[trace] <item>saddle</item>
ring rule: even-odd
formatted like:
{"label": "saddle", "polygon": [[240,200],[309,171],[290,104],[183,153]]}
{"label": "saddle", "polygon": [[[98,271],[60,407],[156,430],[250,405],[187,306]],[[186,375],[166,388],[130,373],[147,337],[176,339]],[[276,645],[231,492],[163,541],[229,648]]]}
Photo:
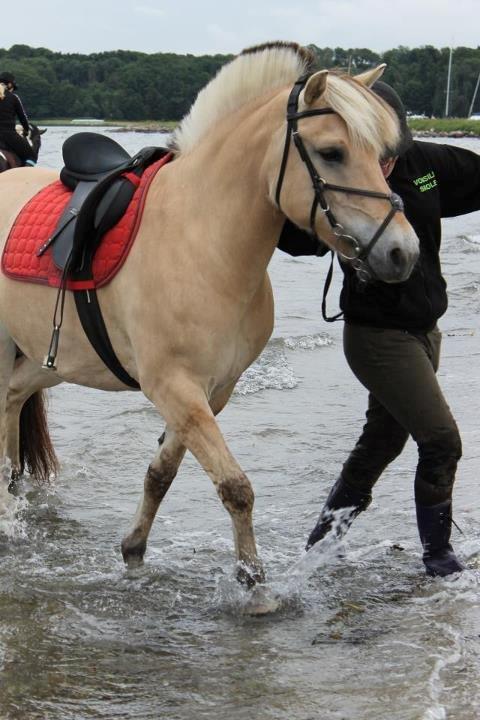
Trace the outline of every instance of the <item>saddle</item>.
{"label": "saddle", "polygon": [[54,261],[57,267],[71,277],[87,277],[91,268],[91,261],[104,234],[119,221],[128,207],[144,170],[152,163],[165,156],[168,152],[165,148],[153,147],[144,148],[132,158],[114,139],[96,133],[82,132],[72,136],[65,141],[62,150],[65,165],[60,174],[60,181],[74,193],[60,218],[54,231],[48,240],[38,251],[39,257],[52,245]]}
{"label": "saddle", "polygon": [[[49,239],[39,249],[36,255],[40,256],[52,245],[54,264],[64,273],[60,293],[65,294],[67,279],[91,280],[93,276],[92,264],[95,253],[105,233],[117,223],[125,213],[140,182],[141,175],[148,166],[170,154],[167,149],[159,147],[146,147],[132,157],[116,142],[107,136],[89,132],[82,132],[72,136],[65,141],[62,150],[65,165],[60,174],[61,181],[73,193]],[[128,374],[119,361],[111,344],[101,311],[95,288],[74,290],[74,297],[80,321],[89,341],[105,364],[124,384],[135,389],[140,387],[137,381]],[[56,370],[55,363],[63,314],[63,299],[60,305],[57,299],[54,317],[54,328],[48,353],[43,364],[44,369]],[[60,315],[57,321],[57,307],[60,307]]]}

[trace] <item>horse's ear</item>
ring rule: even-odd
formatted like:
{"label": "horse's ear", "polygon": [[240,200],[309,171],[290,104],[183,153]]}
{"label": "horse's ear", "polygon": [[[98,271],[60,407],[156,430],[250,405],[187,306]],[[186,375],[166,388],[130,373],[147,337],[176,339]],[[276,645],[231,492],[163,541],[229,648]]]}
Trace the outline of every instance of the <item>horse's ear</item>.
{"label": "horse's ear", "polygon": [[39,134],[41,135],[45,133],[46,132],[48,128],[44,128],[44,129],[39,130]]}
{"label": "horse's ear", "polygon": [[386,67],[386,63],[384,63],[372,69],[355,76],[355,80],[363,84],[368,87],[371,87],[383,74]]}
{"label": "horse's ear", "polygon": [[310,105],[324,93],[327,81],[328,70],[322,70],[312,75],[307,82],[304,92],[304,101],[306,105]]}

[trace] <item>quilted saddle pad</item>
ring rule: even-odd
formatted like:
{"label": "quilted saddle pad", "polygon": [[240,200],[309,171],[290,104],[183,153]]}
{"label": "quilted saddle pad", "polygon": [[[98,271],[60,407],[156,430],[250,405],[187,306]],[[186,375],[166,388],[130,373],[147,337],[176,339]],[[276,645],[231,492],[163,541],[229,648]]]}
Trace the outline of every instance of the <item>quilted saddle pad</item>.
{"label": "quilted saddle pad", "polygon": [[[72,194],[71,190],[67,188],[59,180],[44,188],[38,193],[22,208],[11,229],[2,255],[2,272],[12,279],[49,285],[53,287],[60,287],[62,274],[54,263],[51,248],[39,257],[37,252],[53,233],[60,217]],[[68,280],[67,288],[73,290],[92,289],[104,286],[113,278],[123,264],[134,241],[141,219],[148,188],[159,169],[171,160],[172,155],[168,154],[148,167],[138,181],[138,186],[126,211],[118,223],[104,235],[93,259],[93,280]]]}

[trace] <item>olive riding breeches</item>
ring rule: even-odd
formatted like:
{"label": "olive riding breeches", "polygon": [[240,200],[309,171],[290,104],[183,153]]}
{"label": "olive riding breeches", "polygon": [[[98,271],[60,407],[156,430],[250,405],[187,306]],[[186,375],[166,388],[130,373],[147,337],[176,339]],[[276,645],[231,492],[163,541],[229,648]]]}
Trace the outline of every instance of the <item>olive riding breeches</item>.
{"label": "olive riding breeches", "polygon": [[415,477],[415,500],[422,505],[435,505],[451,497],[457,464],[462,452],[461,441],[457,426],[436,377],[440,357],[441,333],[436,328],[426,333],[411,333],[403,330],[375,328],[344,323],[344,349],[346,358],[357,379],[369,390],[369,400],[366,415],[367,420],[360,438],[344,465],[342,473],[349,484],[364,492],[369,492],[387,465],[400,454],[410,434],[417,444],[419,460]]}

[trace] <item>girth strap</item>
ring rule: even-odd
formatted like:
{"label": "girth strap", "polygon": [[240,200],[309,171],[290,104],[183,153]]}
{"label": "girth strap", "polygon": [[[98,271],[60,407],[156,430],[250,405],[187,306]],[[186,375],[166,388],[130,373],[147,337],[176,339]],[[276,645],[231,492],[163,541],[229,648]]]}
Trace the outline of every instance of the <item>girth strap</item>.
{"label": "girth strap", "polygon": [[140,389],[139,383],[133,378],[128,373],[123,367],[117,357],[110,341],[106,327],[103,318],[98,300],[97,294],[95,290],[86,290],[84,291],[75,291],[74,296],[78,314],[80,320],[85,333],[93,347],[99,356],[112,373],[126,385],[135,389]]}

